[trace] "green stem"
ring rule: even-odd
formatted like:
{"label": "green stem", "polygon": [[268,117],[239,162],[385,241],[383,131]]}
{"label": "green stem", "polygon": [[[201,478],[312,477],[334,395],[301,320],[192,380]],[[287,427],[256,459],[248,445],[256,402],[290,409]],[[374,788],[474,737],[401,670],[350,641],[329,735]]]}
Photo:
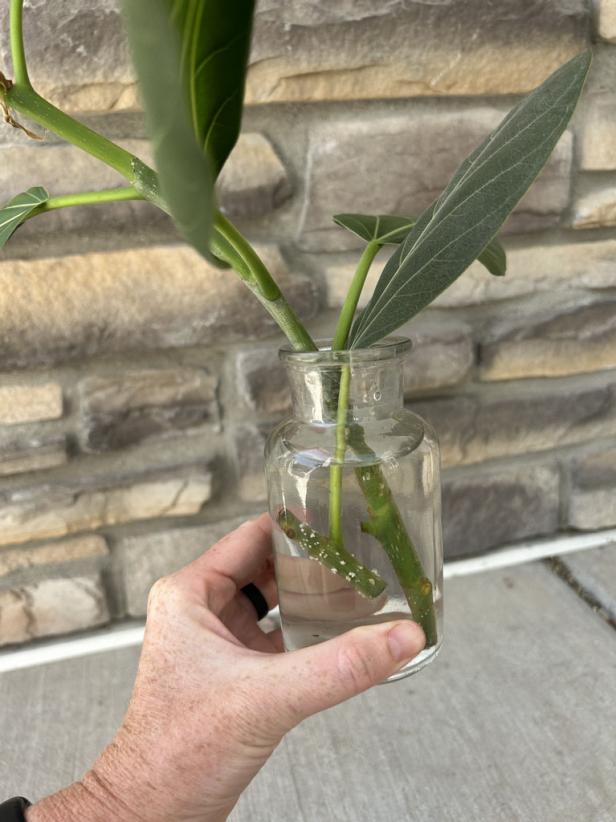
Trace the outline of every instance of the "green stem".
{"label": "green stem", "polygon": [[215,232],[212,243],[213,251],[231,264],[245,281],[248,286],[277,323],[296,351],[317,351],[317,346],[285,298],[276,282],[254,249],[233,224],[218,211],[214,219]]}
{"label": "green stem", "polygon": [[338,545],[342,544],[343,539],[342,528],[342,487],[344,460],[346,449],[346,430],[351,373],[349,364],[342,367],[338,399],[336,423],[336,440],[334,462],[330,468],[329,511],[329,535],[331,540]]}
{"label": "green stem", "polygon": [[[343,466],[346,449],[346,426],[351,375],[350,366],[346,365],[342,368],[339,388],[336,421],[336,441],[334,462],[330,468],[329,527],[330,538],[337,543],[342,543],[342,494]],[[373,240],[367,243],[359,261],[339,317],[332,345],[332,350],[342,350],[346,344],[359,299],[372,262],[380,247],[378,242]]]}
{"label": "green stem", "polygon": [[30,82],[26,63],[23,36],[23,0],[11,0],[10,5],[10,41],[14,75],[16,83],[23,85],[30,86]]}
{"label": "green stem", "polygon": [[[406,597],[412,616],[422,627],[426,636],[426,648],[435,645],[438,639],[436,617],[433,599],[433,586],[424,569],[418,553],[406,529],[399,510],[379,465],[374,463],[363,465],[355,470],[358,482],[368,504],[368,520],[362,523],[362,530],[378,540],[387,554]],[[366,443],[363,429],[355,424],[349,430],[348,444],[357,454],[365,458],[375,458],[375,454]]]}
{"label": "green stem", "polygon": [[119,201],[140,200],[144,199],[143,195],[133,187],[123,187],[121,188],[100,191],[84,192],[59,196],[50,198],[30,214],[28,218],[53,210],[82,205],[100,204]]}
{"label": "green stem", "polygon": [[341,310],[333,339],[332,350],[341,350],[345,347],[357,307],[369,269],[380,247],[379,241],[371,240],[365,247],[359,261],[348,292]]}
{"label": "green stem", "polygon": [[139,160],[132,154],[68,115],[46,100],[28,85],[16,83],[6,93],[6,100],[9,105],[43,127],[118,171],[123,177],[133,184],[138,181],[135,165]]}
{"label": "green stem", "polygon": [[364,566],[340,544],[336,543],[314,530],[306,522],[300,522],[290,511],[282,510],[278,516],[278,524],[290,540],[297,542],[307,555],[326,567],[333,573],[341,576],[355,588],[361,594],[372,599],[381,594],[386,589],[386,582],[376,573],[368,569]]}

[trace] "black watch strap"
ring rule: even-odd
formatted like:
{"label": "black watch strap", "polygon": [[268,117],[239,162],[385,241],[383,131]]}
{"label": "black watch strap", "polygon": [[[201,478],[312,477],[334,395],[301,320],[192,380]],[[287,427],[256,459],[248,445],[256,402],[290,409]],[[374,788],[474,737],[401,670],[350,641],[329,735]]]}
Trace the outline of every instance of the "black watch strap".
{"label": "black watch strap", "polygon": [[28,800],[22,797],[15,797],[5,802],[0,805],[0,822],[25,822],[25,811],[31,804]]}

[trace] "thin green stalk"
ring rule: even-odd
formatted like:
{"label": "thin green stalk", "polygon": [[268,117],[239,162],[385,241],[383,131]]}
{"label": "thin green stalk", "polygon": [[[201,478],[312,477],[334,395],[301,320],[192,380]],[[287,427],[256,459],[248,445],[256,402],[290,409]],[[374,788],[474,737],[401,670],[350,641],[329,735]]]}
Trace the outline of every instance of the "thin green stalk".
{"label": "thin green stalk", "polygon": [[346,430],[350,381],[351,376],[349,364],[342,367],[338,399],[336,426],[336,440],[334,462],[330,468],[329,509],[329,537],[336,545],[341,545],[343,540],[342,527],[342,491],[343,467],[346,448]]}
{"label": "thin green stalk", "polygon": [[19,84],[30,86],[30,82],[26,63],[23,36],[23,0],[11,0],[10,5],[10,39],[11,51],[15,81]]}
{"label": "thin green stalk", "polygon": [[[342,367],[337,407],[335,460],[330,469],[329,522],[329,532],[331,540],[338,544],[342,543],[342,495],[343,463],[346,450],[346,426],[351,375],[349,366]],[[364,284],[371,265],[380,247],[377,241],[369,241],[366,246],[359,261],[339,317],[332,345],[332,350],[342,350],[346,344],[355,313]]]}
{"label": "thin green stalk", "polygon": [[380,247],[377,241],[371,240],[365,247],[359,261],[348,292],[339,316],[332,344],[332,350],[341,350],[345,347],[356,310],[369,269]]}
{"label": "thin green stalk", "polygon": [[28,219],[39,214],[58,209],[82,205],[101,204],[112,202],[121,201],[143,200],[144,196],[133,187],[124,187],[108,190],[76,193],[52,197],[28,215]]}

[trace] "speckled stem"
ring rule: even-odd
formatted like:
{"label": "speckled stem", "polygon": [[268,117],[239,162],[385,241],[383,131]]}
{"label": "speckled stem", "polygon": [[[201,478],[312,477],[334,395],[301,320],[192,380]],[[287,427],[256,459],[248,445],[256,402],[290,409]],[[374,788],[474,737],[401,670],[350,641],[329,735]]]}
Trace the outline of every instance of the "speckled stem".
{"label": "speckled stem", "polygon": [[[391,562],[407,600],[413,617],[422,627],[426,636],[426,648],[435,645],[437,641],[436,617],[433,600],[433,586],[426,574],[413,542],[407,532],[398,508],[379,465],[375,463],[357,468],[355,474],[368,505],[368,518],[361,526],[363,531],[370,534],[381,543]],[[363,429],[358,425],[351,425],[348,432],[347,443],[358,455],[375,457],[374,452],[367,446]]]}
{"label": "speckled stem", "polygon": [[345,549],[341,542],[335,542],[311,528],[307,523],[302,522],[289,511],[282,510],[279,514],[277,521],[279,526],[290,540],[298,543],[308,556],[314,559],[326,567],[333,573],[339,575],[352,585],[360,594],[371,599],[381,594],[386,589],[386,584],[380,576],[366,568],[350,553]]}

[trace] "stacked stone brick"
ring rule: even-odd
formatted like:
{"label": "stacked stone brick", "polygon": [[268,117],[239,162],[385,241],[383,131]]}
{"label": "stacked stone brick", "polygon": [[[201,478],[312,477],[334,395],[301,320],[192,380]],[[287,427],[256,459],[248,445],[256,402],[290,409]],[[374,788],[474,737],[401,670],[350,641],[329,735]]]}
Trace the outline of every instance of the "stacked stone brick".
{"label": "stacked stone brick", "polygon": [[[435,424],[443,445],[445,542],[448,557],[470,555],[529,537],[616,527],[616,110],[616,2],[575,0],[454,0],[433,4],[396,0],[316,4],[303,0],[261,0],[257,18],[244,133],[219,184],[219,202],[256,244],[293,305],[318,336],[328,336],[350,280],[360,244],[330,221],[338,210],[416,214],[440,191],[457,164],[519,98],[567,58],[593,43],[596,58],[583,103],[545,170],[505,227],[510,270],[503,281],[475,265],[407,330],[415,345],[407,367],[407,403]],[[212,268],[179,241],[170,222],[145,203],[123,203],[86,209],[68,209],[31,221],[17,233],[0,260],[0,646],[98,626],[114,619],[143,615],[148,588],[156,578],[190,560],[236,523],[265,507],[262,447],[266,434],[288,409],[289,397],[276,354],[280,339],[269,317],[231,273]],[[148,150],[115,0],[48,1],[26,12],[26,34],[33,78],[42,92],[147,160]],[[29,185],[46,185],[52,195],[119,184],[114,173],[49,135],[38,145],[6,126],[0,132],[0,194],[3,201]],[[0,68],[10,75],[5,7],[0,12]]]}

